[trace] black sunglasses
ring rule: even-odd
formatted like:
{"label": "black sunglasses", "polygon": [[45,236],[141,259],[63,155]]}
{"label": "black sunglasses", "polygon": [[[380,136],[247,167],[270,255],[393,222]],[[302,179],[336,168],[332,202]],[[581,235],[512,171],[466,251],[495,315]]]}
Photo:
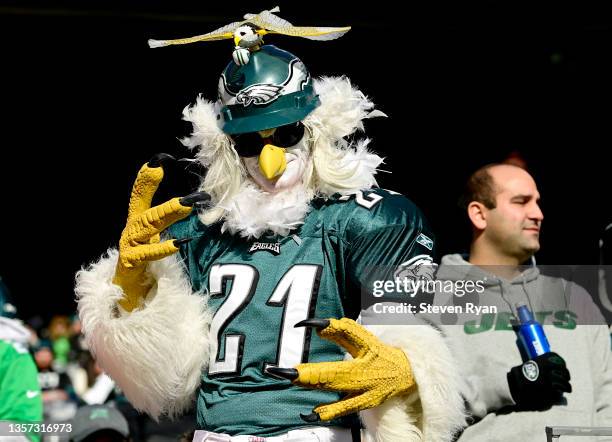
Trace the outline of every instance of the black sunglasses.
{"label": "black sunglasses", "polygon": [[[290,124],[278,127],[269,139],[271,144],[280,147],[289,148],[299,143],[304,136],[305,126],[300,122]],[[248,132],[250,133],[236,134],[230,136],[234,144],[235,149],[241,157],[251,157],[259,155],[264,144],[262,136],[257,132]]]}

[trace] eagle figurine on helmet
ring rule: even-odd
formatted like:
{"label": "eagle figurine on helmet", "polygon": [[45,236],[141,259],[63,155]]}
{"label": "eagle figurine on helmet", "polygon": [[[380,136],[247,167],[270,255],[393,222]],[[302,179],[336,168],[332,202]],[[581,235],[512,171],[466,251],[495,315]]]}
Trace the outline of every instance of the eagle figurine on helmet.
{"label": "eagle figurine on helmet", "polygon": [[155,417],[179,415],[197,402],[197,429],[193,440],[237,440],[291,437],[306,441],[348,441],[360,431],[366,441],[450,441],[463,422],[459,374],[442,336],[429,325],[361,325],[354,320],[361,314],[361,293],[371,291],[375,268],[386,268],[385,274],[416,274],[433,262],[434,238],[419,208],[399,193],[378,188],[374,175],[383,159],[369,149],[369,140],[351,137],[363,129],[363,119],[385,115],[345,77],[312,78],[304,63],[290,52],[263,43],[263,36],[275,33],[324,40],[340,37],[351,28],[296,27],[274,14],[276,7],[206,34],[186,39],[149,42],[152,47],[234,38],[233,58],[221,73],[216,102],[198,96],[194,104],[183,109],[183,118],[194,126],[191,135],[181,140],[207,170],[196,193],[151,207],[151,201],[163,178],[163,163],[173,157],[160,153],[141,167],[133,187],[126,224],[117,247],[77,274],[76,290],[85,336],[101,367],[115,380],[135,407]]}

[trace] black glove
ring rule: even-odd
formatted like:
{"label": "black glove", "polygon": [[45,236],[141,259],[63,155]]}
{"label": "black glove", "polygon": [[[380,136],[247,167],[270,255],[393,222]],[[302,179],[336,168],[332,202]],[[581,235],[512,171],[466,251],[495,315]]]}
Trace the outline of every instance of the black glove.
{"label": "black glove", "polygon": [[571,393],[572,388],[569,382],[571,377],[564,360],[557,354],[553,352],[548,352],[511,369],[507,376],[511,394],[519,409],[530,410],[541,410],[550,408],[554,404],[559,402],[564,392]]}

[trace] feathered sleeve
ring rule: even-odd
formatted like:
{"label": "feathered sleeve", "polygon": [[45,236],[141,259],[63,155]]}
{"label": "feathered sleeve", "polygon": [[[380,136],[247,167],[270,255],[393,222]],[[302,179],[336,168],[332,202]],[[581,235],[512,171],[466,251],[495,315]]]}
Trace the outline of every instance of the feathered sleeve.
{"label": "feathered sleeve", "polygon": [[111,282],[113,277],[118,256],[117,250],[112,249],[96,263],[77,272],[75,292],[77,297],[79,315],[82,321],[85,338],[100,367],[118,384],[134,407],[149,414],[155,419],[162,415],[176,416],[189,409],[192,403],[194,394],[200,383],[201,373],[208,363],[210,314],[207,310],[206,297],[192,293],[191,285],[177,257],[173,256],[149,264],[148,272],[155,282],[142,307],[130,313],[123,312],[116,304],[123,296],[122,289]]}

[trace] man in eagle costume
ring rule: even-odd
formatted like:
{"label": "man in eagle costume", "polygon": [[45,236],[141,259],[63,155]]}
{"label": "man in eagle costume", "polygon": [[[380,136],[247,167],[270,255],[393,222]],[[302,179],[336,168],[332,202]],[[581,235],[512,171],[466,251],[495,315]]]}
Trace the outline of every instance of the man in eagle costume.
{"label": "man in eagle costume", "polygon": [[368,150],[369,139],[346,140],[363,128],[363,119],[383,114],[346,77],[313,79],[297,56],[271,45],[250,45],[245,53],[237,35],[235,55],[221,75],[216,103],[198,97],[195,104],[185,109],[182,117],[193,124],[193,134],[181,141],[192,150],[207,172],[197,193],[151,208],[152,198],[163,177],[162,154],[141,167],[133,187],[126,224],[117,249],[111,249],[102,259],[77,273],[76,290],[84,333],[101,367],[115,380],[135,407],[154,417],[179,415],[197,402],[197,440],[232,441],[349,441],[360,433],[365,441],[449,441],[464,420],[457,369],[440,333],[427,325],[372,326],[367,329],[353,320],[359,317],[361,291],[370,268],[385,265],[398,271],[431,262],[434,244],[423,215],[413,203],[399,194],[376,187],[375,172],[383,159]]}

